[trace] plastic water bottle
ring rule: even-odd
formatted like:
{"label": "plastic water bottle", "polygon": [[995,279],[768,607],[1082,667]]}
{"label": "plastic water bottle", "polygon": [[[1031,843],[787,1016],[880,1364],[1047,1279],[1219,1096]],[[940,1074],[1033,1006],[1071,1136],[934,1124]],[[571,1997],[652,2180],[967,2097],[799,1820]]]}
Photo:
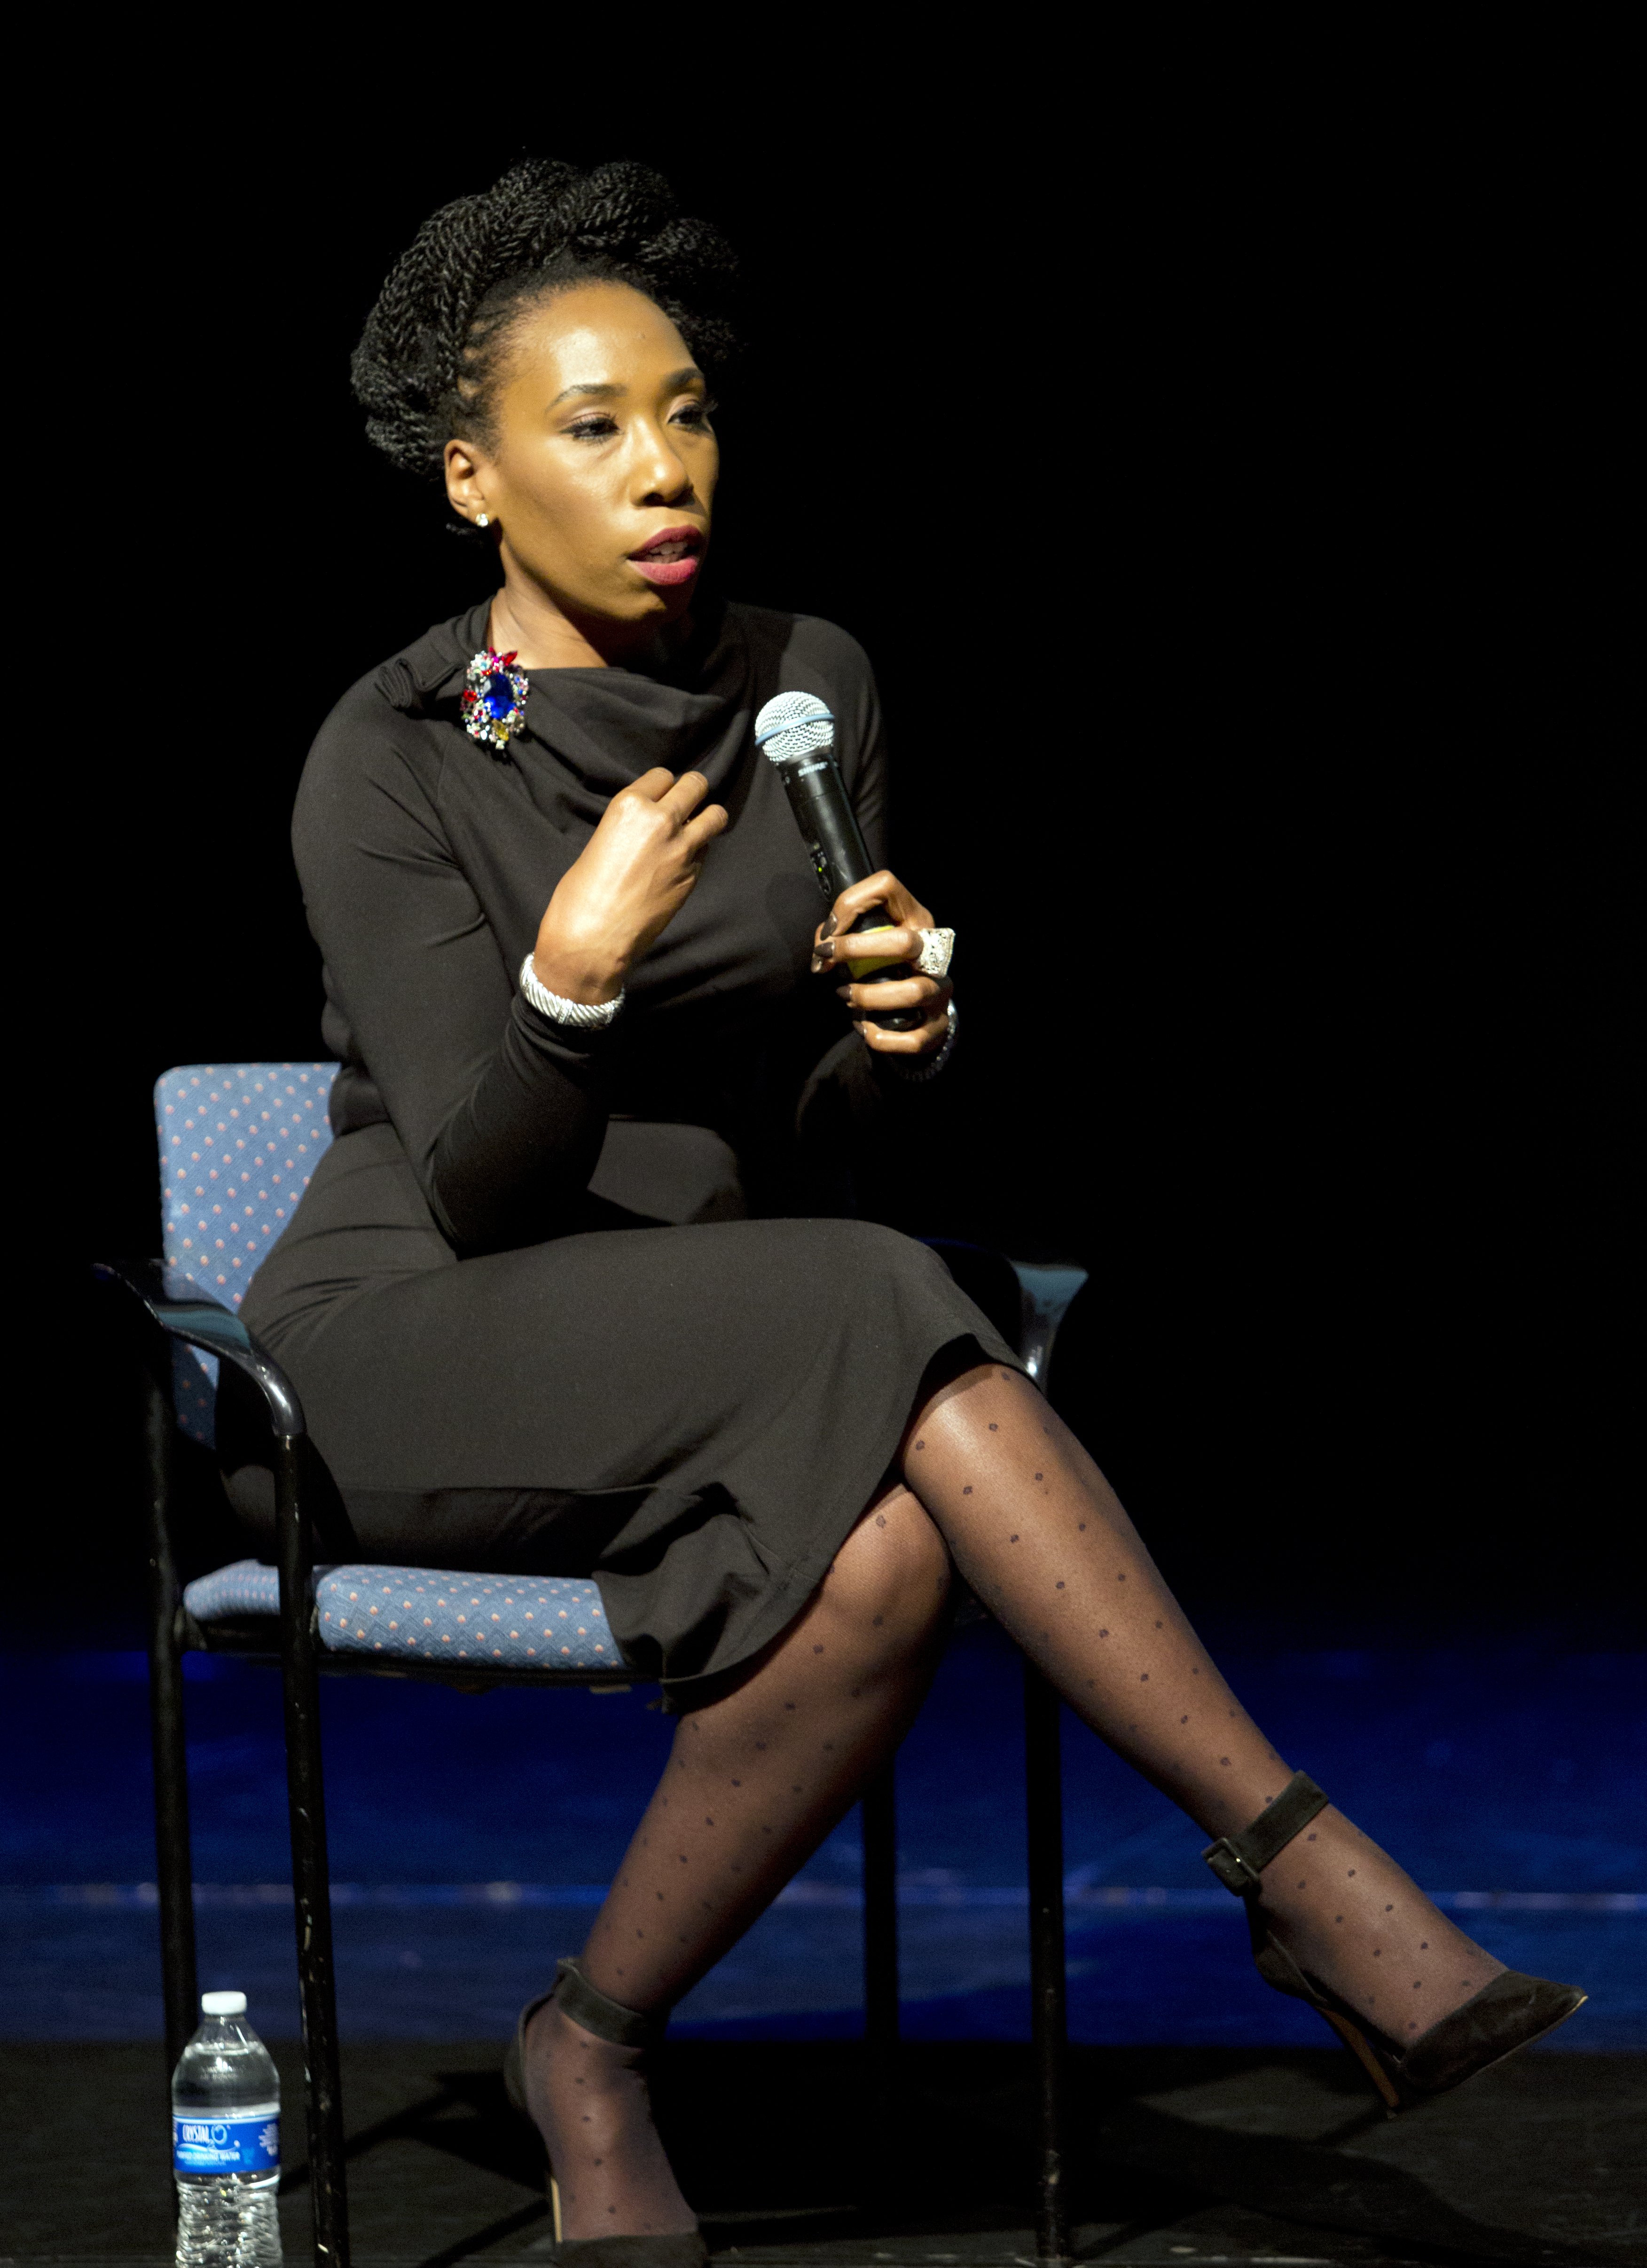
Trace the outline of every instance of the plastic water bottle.
{"label": "plastic water bottle", "polygon": [[202,1995],[202,2023],[185,2048],[173,2076],[172,2090],[174,2171],[178,2193],[177,2268],[263,2268],[283,2261],[276,2203],[279,2168],[279,2085],[274,2060],[245,2020],[246,1995],[237,1991]]}

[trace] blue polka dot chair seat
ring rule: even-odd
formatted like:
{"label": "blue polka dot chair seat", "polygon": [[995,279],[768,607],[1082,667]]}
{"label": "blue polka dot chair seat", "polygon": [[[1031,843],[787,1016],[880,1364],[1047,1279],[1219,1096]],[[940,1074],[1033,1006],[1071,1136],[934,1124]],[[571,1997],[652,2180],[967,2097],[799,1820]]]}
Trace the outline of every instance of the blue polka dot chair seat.
{"label": "blue polka dot chair seat", "polygon": [[[160,1168],[164,1259],[227,1307],[238,1311],[258,1266],[281,1234],[332,1138],[327,1109],[337,1064],[316,1063],[184,1065],[163,1073],[153,1089]],[[179,1345],[173,1349],[173,1395],[180,1430],[206,1447],[213,1447],[217,1362],[213,1355]]]}
{"label": "blue polka dot chair seat", "polygon": [[[608,1628],[597,1585],[586,1580],[500,1576],[367,1565],[347,1565],[320,1572],[316,1589],[317,1624],[322,1646],[330,1653],[435,1661],[468,1661],[494,1669],[611,1670],[623,1660]],[[276,1568],[247,1558],[195,1580],[184,1592],[184,1606],[195,1621],[207,1626],[220,1619],[276,1615],[279,1582]]]}

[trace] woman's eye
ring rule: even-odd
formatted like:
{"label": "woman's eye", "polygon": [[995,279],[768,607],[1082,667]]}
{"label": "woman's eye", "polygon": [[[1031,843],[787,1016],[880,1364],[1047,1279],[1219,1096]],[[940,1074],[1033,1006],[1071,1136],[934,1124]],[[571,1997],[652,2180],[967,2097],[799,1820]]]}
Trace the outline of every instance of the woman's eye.
{"label": "woman's eye", "polygon": [[711,400],[689,401],[676,413],[674,421],[696,429],[707,428],[711,412],[718,406]]}
{"label": "woman's eye", "polygon": [[617,431],[616,422],[608,416],[594,415],[577,421],[563,430],[570,436],[578,438],[605,438]]}

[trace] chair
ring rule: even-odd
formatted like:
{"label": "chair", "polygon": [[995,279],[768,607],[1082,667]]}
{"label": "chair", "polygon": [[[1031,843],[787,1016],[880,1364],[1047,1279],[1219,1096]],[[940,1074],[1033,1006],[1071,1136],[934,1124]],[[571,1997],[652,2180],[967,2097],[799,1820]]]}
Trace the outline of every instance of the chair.
{"label": "chair", "polygon": [[[188,1648],[278,1658],[282,1673],[315,2262],[348,2268],[348,2218],[319,1705],[320,1674],[385,1675],[463,1683],[624,1688],[633,1681],[610,1634],[595,1583],[364,1564],[335,1489],[308,1439],[298,1395],[234,1312],[332,1139],[327,1113],[334,1063],[185,1066],[165,1073],[154,1089],[162,1191],[163,1261],[98,1264],[94,1274],[119,1299],[144,1355],[149,1477],[149,1652],[167,2072],[195,2028],[197,1999],[181,1658]],[[1060,2119],[1065,1989],[1057,1698],[1026,1662],[1026,1735],[1034,2056],[1038,2079],[1039,2258],[1067,2259]],[[182,1584],[179,1550],[177,1434],[211,1447],[218,1366],[231,1363],[256,1388],[272,1433],[277,1567],[245,1558]],[[864,1796],[866,2036],[884,2090],[898,2030],[895,1810],[890,1765]],[[955,1276],[1019,1347],[1033,1374],[1043,1377],[1058,1322],[1085,1277],[1081,1270],[1011,1266],[975,1247],[940,1246]]]}

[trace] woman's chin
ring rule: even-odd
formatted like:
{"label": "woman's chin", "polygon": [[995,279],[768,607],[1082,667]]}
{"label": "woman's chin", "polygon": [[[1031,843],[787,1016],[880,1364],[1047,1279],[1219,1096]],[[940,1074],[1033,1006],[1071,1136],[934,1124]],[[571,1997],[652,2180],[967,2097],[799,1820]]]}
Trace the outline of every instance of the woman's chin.
{"label": "woman's chin", "polygon": [[690,608],[695,592],[695,581],[683,585],[667,586],[646,585],[636,594],[626,618],[632,622],[642,623],[654,630],[669,626],[681,619]]}

